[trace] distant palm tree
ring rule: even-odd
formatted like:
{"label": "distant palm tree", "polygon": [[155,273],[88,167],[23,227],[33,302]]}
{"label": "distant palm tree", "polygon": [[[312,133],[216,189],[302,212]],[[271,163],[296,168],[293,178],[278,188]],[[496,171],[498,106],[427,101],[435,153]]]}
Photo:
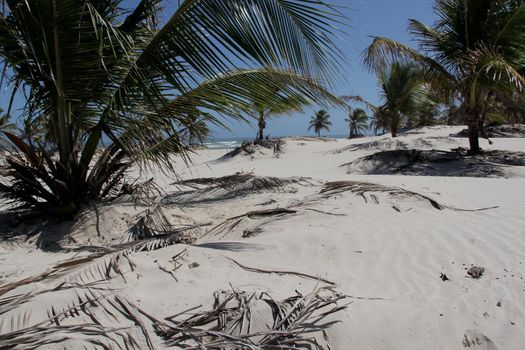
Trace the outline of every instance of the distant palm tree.
{"label": "distant palm tree", "polygon": [[468,126],[470,150],[472,154],[479,152],[479,135],[485,120],[488,105],[492,96],[508,95],[523,90],[525,83],[523,72],[525,56],[525,1],[521,0],[504,1],[498,0],[435,0],[434,10],[439,20],[432,26],[428,26],[414,19],[410,20],[409,30],[419,44],[422,53],[391,39],[377,37],[365,52],[365,64],[372,70],[377,71],[389,62],[403,60],[412,62],[422,68],[428,81],[441,90],[444,95],[459,97],[460,109]]}
{"label": "distant palm tree", "polygon": [[206,121],[211,119],[206,113],[202,113],[197,109],[191,113],[189,113],[183,124],[182,135],[183,133],[187,141],[189,147],[196,142],[202,144],[209,135],[211,133]]}
{"label": "distant palm tree", "polygon": [[349,114],[349,118],[345,119],[349,124],[349,139],[362,136],[368,127],[368,117],[365,110],[359,108],[352,110]]}
{"label": "distant palm tree", "polygon": [[398,62],[394,62],[388,67],[381,69],[378,75],[379,84],[381,91],[380,95],[383,103],[376,113],[376,118],[379,118],[383,127],[385,126],[390,130],[392,137],[396,137],[399,129],[403,126],[407,119],[417,114],[421,105],[426,102],[427,92],[424,86],[423,76],[416,66],[409,64]]}
{"label": "distant palm tree", "polygon": [[386,133],[389,128],[388,117],[384,107],[380,106],[373,109],[373,114],[371,118],[370,127],[374,132],[375,135],[383,134]]}
{"label": "distant palm tree", "polygon": [[264,131],[266,127],[268,119],[281,115],[289,114],[295,112],[301,112],[305,106],[309,105],[313,102],[318,102],[332,104],[341,104],[342,102],[316,81],[303,75],[291,73],[279,76],[281,88],[269,92],[266,88],[259,91],[254,91],[265,95],[257,96],[256,100],[252,101],[252,114],[257,120],[258,131],[256,139],[261,142],[264,138]]}
{"label": "distant palm tree", "polygon": [[330,127],[333,124],[329,121],[330,117],[330,116],[327,111],[323,110],[319,110],[314,116],[312,116],[310,121],[308,130],[314,129],[314,130],[318,137],[320,137],[320,134],[321,130],[326,129],[324,130],[330,131]]}

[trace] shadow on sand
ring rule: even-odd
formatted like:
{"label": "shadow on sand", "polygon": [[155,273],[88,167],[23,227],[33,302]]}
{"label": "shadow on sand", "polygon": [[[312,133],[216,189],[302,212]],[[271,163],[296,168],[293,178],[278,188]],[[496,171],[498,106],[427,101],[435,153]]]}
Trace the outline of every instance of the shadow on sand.
{"label": "shadow on sand", "polygon": [[376,174],[432,176],[488,177],[504,177],[509,175],[506,169],[510,166],[525,166],[525,153],[521,152],[495,151],[486,151],[478,155],[472,156],[467,155],[466,150],[460,149],[449,151],[427,150],[398,150],[381,151],[342,165],[347,168],[349,174]]}

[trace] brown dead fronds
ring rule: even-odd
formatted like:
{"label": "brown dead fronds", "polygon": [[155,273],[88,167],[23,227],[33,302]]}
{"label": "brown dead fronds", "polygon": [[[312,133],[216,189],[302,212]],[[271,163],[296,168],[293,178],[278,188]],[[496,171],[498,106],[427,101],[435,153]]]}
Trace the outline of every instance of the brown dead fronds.
{"label": "brown dead fronds", "polygon": [[[189,317],[184,318],[180,315],[168,317],[162,320],[147,314],[144,314],[152,321],[156,334],[162,338],[167,346],[178,346],[185,349],[216,350],[227,348],[238,349],[268,350],[273,349],[324,349],[321,343],[326,329],[338,322],[328,318],[347,307],[338,303],[346,297],[335,292],[329,287],[321,287],[306,295],[298,294],[281,301],[276,301],[269,295],[264,293],[257,297],[253,294],[248,294],[237,290],[215,293],[214,307],[210,310],[195,312]],[[254,323],[252,308],[261,302],[270,308],[272,318],[267,326],[267,330],[259,330]]]}

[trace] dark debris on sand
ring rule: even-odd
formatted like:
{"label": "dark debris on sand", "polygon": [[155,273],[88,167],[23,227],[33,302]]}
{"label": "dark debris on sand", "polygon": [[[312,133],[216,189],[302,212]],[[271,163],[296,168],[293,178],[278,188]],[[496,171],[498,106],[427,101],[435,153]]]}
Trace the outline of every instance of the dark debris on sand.
{"label": "dark debris on sand", "polygon": [[283,153],[283,147],[285,143],[283,140],[258,140],[254,141],[245,141],[241,146],[237,147],[217,160],[221,161],[228,160],[240,155],[249,156],[254,155],[258,150],[262,149],[266,149],[273,150],[273,155],[277,157]]}
{"label": "dark debris on sand", "polygon": [[495,150],[485,151],[477,155],[468,155],[467,149],[459,148],[450,151],[428,150],[404,150],[400,149],[383,151],[372,154],[342,165],[347,167],[349,173],[414,175],[423,176],[456,176],[479,177],[506,177],[504,166],[525,166],[525,153]]}
{"label": "dark debris on sand", "polygon": [[467,272],[468,275],[472,278],[477,279],[481,278],[485,271],[485,269],[484,267],[472,266]]}
{"label": "dark debris on sand", "polygon": [[[515,124],[513,125],[486,126],[485,125],[484,130],[485,136],[491,138],[525,138],[525,125],[519,124]],[[456,134],[449,135],[453,137],[468,138],[468,129],[464,129]]]}

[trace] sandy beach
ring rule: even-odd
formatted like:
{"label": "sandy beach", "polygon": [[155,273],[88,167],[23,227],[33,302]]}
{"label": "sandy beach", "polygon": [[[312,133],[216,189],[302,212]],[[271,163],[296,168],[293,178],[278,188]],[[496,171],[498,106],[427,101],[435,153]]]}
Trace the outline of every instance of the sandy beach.
{"label": "sandy beach", "polygon": [[[327,316],[325,322],[338,321],[326,329],[326,341],[320,332],[313,335],[321,342],[327,342],[331,349],[522,349],[525,321],[525,167],[484,160],[468,169],[429,164],[398,168],[398,173],[385,173],[376,162],[363,161],[363,157],[394,150],[447,151],[468,145],[468,139],[451,137],[464,127],[437,126],[414,130],[393,139],[389,135],[348,140],[304,138],[285,138],[280,152],[263,148],[224,160],[225,150],[199,150],[192,156],[193,164],[189,166],[177,159],[178,178],[174,179],[156,171],[139,175],[145,180],[153,177],[162,193],[148,203],[135,203],[126,198],[84,213],[77,223],[56,225],[27,222],[17,226],[22,236],[4,240],[0,246],[0,289],[4,303],[0,308],[0,333],[22,331],[24,336],[31,337],[30,328],[56,316],[56,329],[47,336],[63,340],[44,348],[79,349],[88,346],[104,348],[92,339],[98,339],[109,348],[161,349],[170,347],[151,320],[213,308],[215,291],[240,291],[258,298],[269,294],[274,301],[309,293],[326,285],[331,298],[338,296],[337,305],[347,307]],[[174,240],[137,237],[128,228],[137,224],[137,218],[161,213],[178,233]],[[494,138],[492,146],[482,139],[484,151],[525,152],[525,138]],[[252,308],[252,327],[263,331],[271,320],[261,303]],[[95,330],[114,329],[113,343],[96,334]],[[470,267],[485,268],[481,276],[474,278],[468,274]],[[88,295],[101,303],[86,313]],[[2,216],[2,225],[12,224],[13,216]],[[118,305],[127,315],[110,311]],[[66,228],[74,232],[69,236],[60,236]],[[79,327],[75,334],[66,327],[74,325]]]}

